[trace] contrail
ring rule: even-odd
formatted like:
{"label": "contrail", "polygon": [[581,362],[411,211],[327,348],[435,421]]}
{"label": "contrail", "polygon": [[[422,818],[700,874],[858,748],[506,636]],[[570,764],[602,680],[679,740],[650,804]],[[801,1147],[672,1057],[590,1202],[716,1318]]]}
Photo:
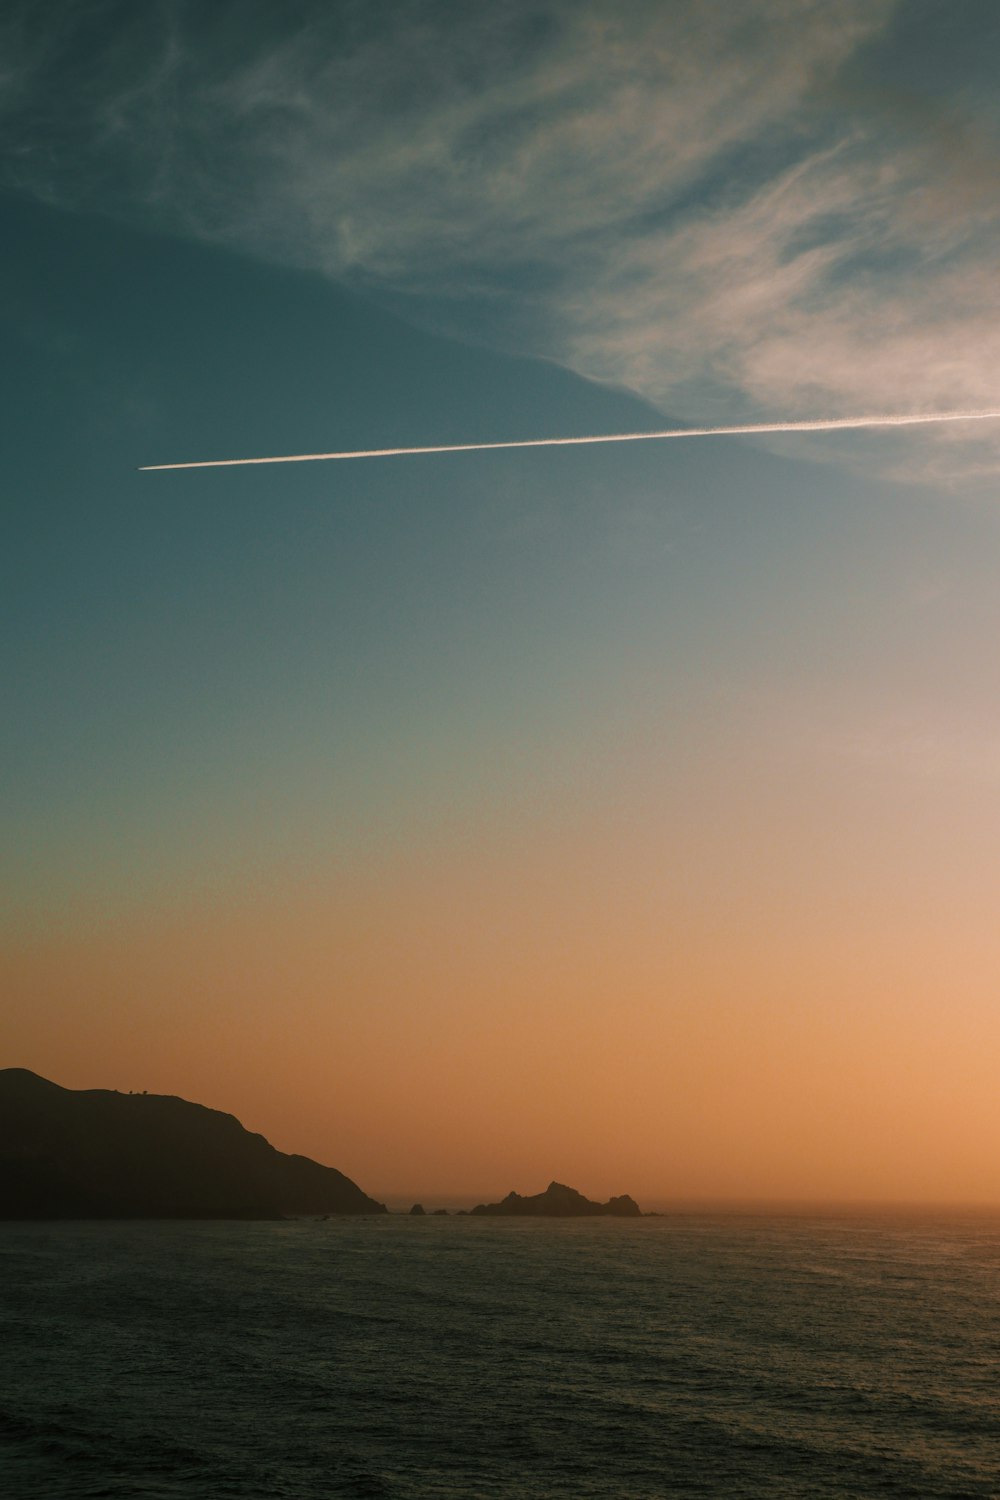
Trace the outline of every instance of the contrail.
{"label": "contrail", "polygon": [[140,472],[162,470],[344,460],[513,449],[601,444],[716,436],[827,431],[845,429],[893,427],[927,424],[1000,419],[1000,410],[976,410],[900,415],[868,415],[831,419],[820,419],[692,428],[673,428],[668,430],[441,445],[433,445],[215,460],[147,465],[140,468]]}

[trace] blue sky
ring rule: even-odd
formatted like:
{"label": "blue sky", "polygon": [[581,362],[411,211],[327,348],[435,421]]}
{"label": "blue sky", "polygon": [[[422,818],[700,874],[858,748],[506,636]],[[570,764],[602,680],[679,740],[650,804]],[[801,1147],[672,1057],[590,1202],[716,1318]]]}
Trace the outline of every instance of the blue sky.
{"label": "blue sky", "polygon": [[[642,1057],[668,1045],[674,960],[727,1037],[749,1003],[737,979],[718,979],[711,944],[734,943],[727,970],[833,1028],[845,954],[868,955],[875,977],[936,975],[968,1038],[983,1026],[981,921],[995,891],[991,860],[999,754],[996,433],[992,426],[498,453],[249,470],[138,474],[149,463],[403,444],[501,440],[719,422],[997,405],[995,7],[985,4],[692,0],[623,7],[591,1],[538,5],[8,5],[0,26],[4,544],[0,572],[4,709],[2,921],[26,1064],[66,1072],[57,945],[80,942],[77,1026],[109,980],[101,943],[121,941],[115,1033],[128,998],[155,988],[139,935],[165,912],[259,910],[275,954],[319,940],[277,916],[313,889],[347,922],[341,997],[368,962],[364,934],[412,932],[429,889],[442,893],[432,928],[461,971],[450,1027],[506,1005],[468,927],[474,893],[548,980],[512,979],[508,1033],[528,1056],[580,977],[555,978],[567,932],[588,936],[638,987],[625,1031]],[[333,1129],[298,1078],[303,1057],[291,1058],[274,1118],[320,1156]],[[320,1006],[315,985],[326,958],[279,1000],[336,1030],[355,1002]],[[162,995],[136,1025],[127,1071],[171,1029]],[[627,996],[585,1003],[596,1058]],[[157,1085],[208,1093],[192,1044]],[[433,1039],[399,1018],[401,1053],[433,1066]],[[85,1085],[110,1043],[100,1025],[72,1063]],[[705,1145],[698,1183],[750,1194],[764,1181],[714,1177]],[[437,960],[409,953],[415,995],[430,993]],[[254,1043],[228,1003],[222,1011],[248,1071]],[[552,911],[551,952],[517,903]],[[200,995],[196,948],[170,981]],[[448,1054],[456,1073],[482,1066],[473,1042]],[[238,969],[255,917],[226,950]],[[918,1038],[930,1057],[941,1037],[929,1022]],[[798,1192],[791,1167],[766,1182]],[[826,1184],[850,1182],[847,1155]],[[465,1181],[487,1186],[471,1153]],[[250,1108],[231,1079],[228,1106]]]}
{"label": "blue sky", "polygon": [[[20,705],[7,730],[18,794],[12,850],[32,847],[39,823],[89,850],[69,867],[93,890],[93,845],[127,851],[122,879],[161,861],[214,804],[239,819],[263,777],[262,835],[291,815],[290,840],[306,839],[316,795],[351,804],[381,766],[381,796],[458,799],[502,772],[503,758],[545,757],[544,737],[587,733],[633,653],[636,626],[650,651],[672,650],[675,629],[698,654],[729,628],[717,617],[735,572],[770,567],[768,533],[789,522],[789,500],[772,497],[787,468],[754,453],[740,459],[741,494],[730,495],[730,458],[709,448],[673,456],[667,471],[655,449],[431,457],[409,464],[255,471],[225,488],[217,475],[138,475],[137,460],[253,449],[262,434],[281,452],[315,441],[359,443],[618,429],[655,421],[647,406],[551,366],[494,354],[415,330],[322,279],[9,197],[5,253],[21,294],[9,317],[12,490],[5,604],[9,671]],[[45,839],[39,886],[60,885]]]}

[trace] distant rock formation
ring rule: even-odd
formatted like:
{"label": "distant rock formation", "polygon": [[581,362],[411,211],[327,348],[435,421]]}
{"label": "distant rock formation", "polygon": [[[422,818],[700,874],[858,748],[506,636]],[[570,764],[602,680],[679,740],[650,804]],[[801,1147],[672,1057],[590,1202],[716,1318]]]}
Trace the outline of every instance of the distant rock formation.
{"label": "distant rock formation", "polygon": [[478,1205],[470,1211],[472,1215],[555,1217],[611,1216],[638,1217],[642,1211],[629,1195],[614,1197],[604,1204],[589,1200],[573,1188],[553,1181],[544,1192],[531,1196],[522,1196],[513,1191],[498,1203]]}
{"label": "distant rock formation", "polygon": [[289,1214],[384,1214],[387,1208],[366,1195],[349,1178],[306,1157],[278,1152],[261,1135],[248,1132],[233,1116],[174,1097],[98,1090],[69,1091],[27,1070],[0,1069],[0,1219],[109,1218],[276,1218]]}
{"label": "distant rock formation", "polygon": [[425,1216],[425,1209],[421,1203],[414,1203],[409,1212],[409,1216]]}

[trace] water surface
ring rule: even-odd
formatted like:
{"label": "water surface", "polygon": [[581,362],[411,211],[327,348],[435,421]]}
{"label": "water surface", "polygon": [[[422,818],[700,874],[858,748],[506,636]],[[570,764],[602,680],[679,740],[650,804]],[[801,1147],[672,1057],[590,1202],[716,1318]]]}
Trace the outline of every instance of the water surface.
{"label": "water surface", "polygon": [[12,1500],[99,1497],[385,1497],[920,1496],[1000,1496],[1000,1221],[955,1218],[770,1219],[676,1216],[638,1220],[538,1221],[390,1217],[273,1224],[138,1223],[0,1225],[0,1475]]}

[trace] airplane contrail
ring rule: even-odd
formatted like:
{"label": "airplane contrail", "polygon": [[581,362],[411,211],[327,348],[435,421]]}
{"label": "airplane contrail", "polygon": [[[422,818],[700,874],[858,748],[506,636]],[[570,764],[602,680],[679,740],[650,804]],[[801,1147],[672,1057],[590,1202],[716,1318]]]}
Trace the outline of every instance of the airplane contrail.
{"label": "airplane contrail", "polygon": [[580,436],[543,438],[443,445],[426,445],[376,449],[213,460],[146,465],[140,467],[140,472],[166,470],[343,460],[512,449],[600,444],[717,436],[826,431],[846,429],[873,428],[1000,419],[1000,410],[974,410],[901,415],[866,415],[842,418],[701,427]]}

